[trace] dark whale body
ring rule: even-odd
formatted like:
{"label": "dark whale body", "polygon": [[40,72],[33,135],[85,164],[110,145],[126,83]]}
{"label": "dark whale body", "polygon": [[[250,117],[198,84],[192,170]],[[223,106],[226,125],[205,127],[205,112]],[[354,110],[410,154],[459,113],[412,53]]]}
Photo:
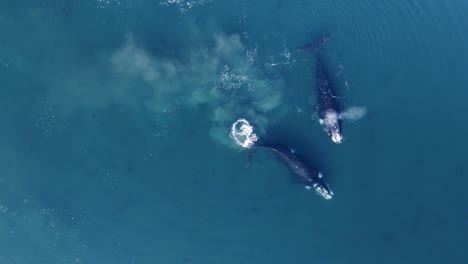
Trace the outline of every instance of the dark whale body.
{"label": "dark whale body", "polygon": [[341,120],[339,116],[341,111],[334,89],[329,80],[328,74],[325,69],[319,57],[317,57],[316,61],[316,86],[317,86],[319,102],[318,101],[317,109],[319,116],[319,121],[322,126],[327,133],[335,143],[341,143],[342,137],[341,124]]}
{"label": "dark whale body", "polygon": [[311,43],[308,43],[304,45],[299,47],[300,50],[307,50],[315,52],[313,53],[318,53],[330,37],[330,35],[328,32],[327,34],[323,36],[316,41]]}
{"label": "dark whale body", "polygon": [[318,53],[325,43],[330,38],[330,34],[326,34],[317,41],[303,46],[300,48],[303,50],[312,50],[316,55],[316,83],[318,94],[318,101],[317,110],[319,117],[319,122],[327,133],[335,143],[341,143],[342,140],[340,115],[341,111],[333,86],[331,85],[329,75],[328,75]]}
{"label": "dark whale body", "polygon": [[321,60],[318,56],[316,62],[316,82],[318,93],[319,102],[317,108],[318,106],[318,111],[321,118],[325,118],[325,114],[327,110],[332,110],[338,113],[342,111],[341,110],[337,100],[337,96],[335,95],[335,91],[332,85],[330,84],[328,74],[325,69]]}
{"label": "dark whale body", "polygon": [[299,157],[294,151],[289,148],[279,145],[258,145],[258,147],[268,149],[274,153],[295,175],[299,176],[299,180],[304,184],[307,189],[313,189],[321,196],[326,199],[332,199],[333,193],[324,179],[321,173],[307,164],[304,160]]}

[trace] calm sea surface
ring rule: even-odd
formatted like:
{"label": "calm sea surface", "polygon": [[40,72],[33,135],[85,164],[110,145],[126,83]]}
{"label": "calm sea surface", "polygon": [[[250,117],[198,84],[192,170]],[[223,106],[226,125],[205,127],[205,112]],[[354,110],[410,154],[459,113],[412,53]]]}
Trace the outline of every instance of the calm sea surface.
{"label": "calm sea surface", "polygon": [[[0,245],[0,264],[62,263],[117,264],[192,264],[429,263],[468,263],[468,182],[467,143],[468,55],[468,2],[463,0],[387,1],[314,1],[126,0],[65,0],[25,1],[1,1],[0,6]],[[235,145],[229,135],[230,125],[240,117],[249,119],[261,140],[288,145],[323,172],[336,196],[329,202],[294,182],[287,168],[270,153],[261,149],[247,167],[247,151]],[[319,53],[344,108],[365,107],[368,113],[359,121],[343,123],[344,143],[334,145],[313,117],[316,103],[314,53],[297,51],[297,47],[328,33],[331,37]]]}

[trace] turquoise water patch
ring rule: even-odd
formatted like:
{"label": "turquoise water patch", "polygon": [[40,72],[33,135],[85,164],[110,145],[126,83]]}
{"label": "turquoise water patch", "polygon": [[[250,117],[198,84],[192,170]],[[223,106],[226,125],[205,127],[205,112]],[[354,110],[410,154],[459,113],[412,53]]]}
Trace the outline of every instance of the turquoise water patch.
{"label": "turquoise water patch", "polygon": [[[1,85],[0,108],[0,263],[312,263],[425,263],[466,262],[464,247],[467,243],[465,182],[467,143],[462,139],[468,128],[464,121],[468,53],[466,48],[468,24],[464,15],[468,5],[463,1],[298,1],[217,1],[175,0],[153,1],[72,1],[50,0],[22,2],[11,1],[0,4],[0,75]],[[325,201],[296,182],[287,168],[268,152],[259,150],[248,164],[248,151],[236,145],[229,135],[232,123],[246,117],[262,142],[287,144],[306,160],[316,165],[329,182],[335,198]],[[344,108],[363,118],[353,122],[343,121],[343,144],[334,144],[319,125],[315,111],[317,100],[315,68],[316,55],[296,48],[329,32],[331,36],[319,53]]]}

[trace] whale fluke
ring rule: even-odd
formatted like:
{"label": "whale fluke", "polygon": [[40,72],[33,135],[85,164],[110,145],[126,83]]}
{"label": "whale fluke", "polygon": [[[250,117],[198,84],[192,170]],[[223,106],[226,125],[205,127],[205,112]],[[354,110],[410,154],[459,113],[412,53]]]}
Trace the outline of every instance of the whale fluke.
{"label": "whale fluke", "polygon": [[323,36],[316,41],[315,42],[307,43],[305,45],[298,47],[299,50],[303,50],[312,51],[315,53],[318,53],[324,45],[329,38],[330,38],[330,34],[328,32],[327,34]]}

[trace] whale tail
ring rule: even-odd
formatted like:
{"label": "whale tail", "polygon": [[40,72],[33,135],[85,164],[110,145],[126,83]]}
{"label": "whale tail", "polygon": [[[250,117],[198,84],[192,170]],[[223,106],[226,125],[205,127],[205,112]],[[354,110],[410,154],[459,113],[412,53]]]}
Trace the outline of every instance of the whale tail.
{"label": "whale tail", "polygon": [[272,149],[272,147],[261,142],[259,143],[257,143],[248,149],[247,160],[246,167],[250,167],[250,165],[252,161],[255,156],[257,151],[259,148],[263,148]]}
{"label": "whale tail", "polygon": [[250,148],[248,152],[247,159],[247,163],[250,164],[250,163],[254,157],[256,153],[256,148]]}
{"label": "whale tail", "polygon": [[328,33],[326,34],[314,42],[308,43],[305,44],[297,48],[300,50],[305,51],[313,51],[314,53],[318,53],[330,37],[330,34]]}

